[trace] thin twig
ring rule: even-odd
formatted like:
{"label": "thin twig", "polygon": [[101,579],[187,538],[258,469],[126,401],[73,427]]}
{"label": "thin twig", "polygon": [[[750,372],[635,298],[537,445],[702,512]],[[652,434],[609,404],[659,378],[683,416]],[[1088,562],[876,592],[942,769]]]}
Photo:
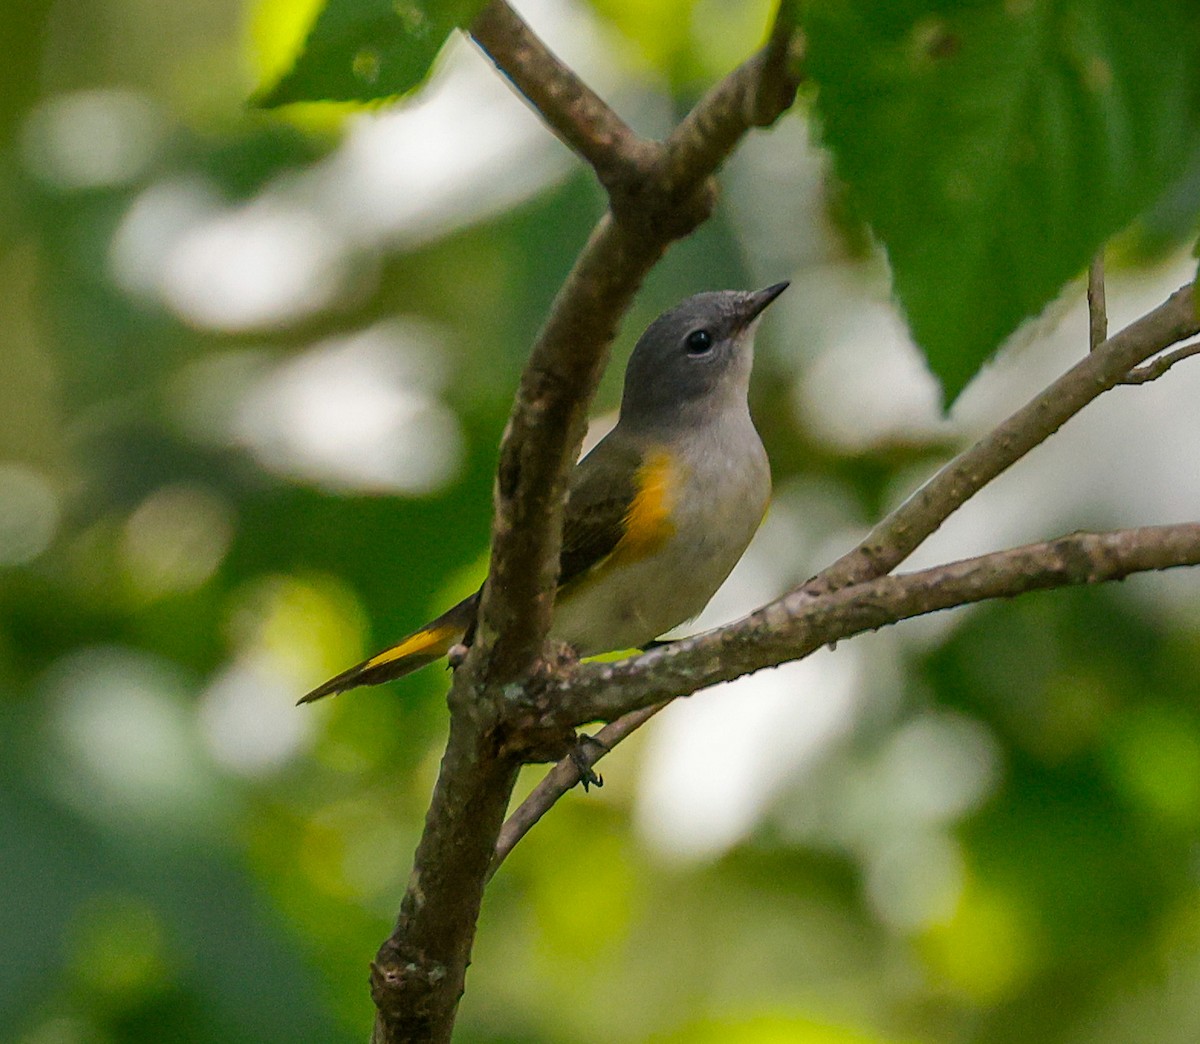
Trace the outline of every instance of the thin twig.
{"label": "thin twig", "polygon": [[674,193],[695,182],[695,170],[716,171],[742,135],[752,127],[769,126],[793,104],[803,73],[798,55],[804,46],[794,29],[798,21],[791,2],[781,3],[765,47],[713,87],[688,114],[667,139],[666,178]]}
{"label": "thin twig", "polygon": [[1124,377],[1120,383],[1128,385],[1139,385],[1158,379],[1177,363],[1200,353],[1200,342],[1195,342],[1174,350],[1144,365],[1134,368]]}
{"label": "thin twig", "polygon": [[634,163],[645,154],[651,143],[641,140],[604,100],[598,95],[569,67],[558,58],[504,0],[491,0],[471,24],[471,35],[500,71],[533,106],[555,133],[593,167],[602,183],[607,184],[619,169]]}
{"label": "thin twig", "polygon": [[885,574],[896,567],[966,501],[1046,439],[1100,395],[1120,382],[1136,364],[1200,331],[1200,324],[1193,303],[1193,284],[1188,284],[1170,295],[1166,301],[1114,335],[967,450],[950,461],[909,498],[878,523],[859,545],[803,585],[803,590],[813,595]]}
{"label": "thin twig", "polygon": [[489,877],[493,875],[513,848],[557,801],[580,782],[583,768],[591,768],[622,741],[666,706],[665,702],[633,711],[607,724],[572,754],[556,763],[505,822],[498,837]]}
{"label": "thin twig", "polygon": [[1094,257],[1088,269],[1087,298],[1089,315],[1089,351],[1095,351],[1108,337],[1108,323],[1106,309],[1106,297],[1103,248]]}
{"label": "thin twig", "polygon": [[804,64],[807,52],[807,42],[804,36],[796,31],[802,20],[802,0],[780,0],[764,52],[764,66],[759,94],[758,107],[754,122],[761,126],[769,125],[776,117],[771,113],[791,107],[797,89],[805,77]]}

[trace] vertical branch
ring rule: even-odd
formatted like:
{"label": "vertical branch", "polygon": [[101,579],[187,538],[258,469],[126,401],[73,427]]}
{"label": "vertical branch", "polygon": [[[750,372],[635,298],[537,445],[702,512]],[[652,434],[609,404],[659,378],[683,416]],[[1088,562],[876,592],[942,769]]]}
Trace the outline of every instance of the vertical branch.
{"label": "vertical branch", "polygon": [[549,627],[561,545],[561,517],[570,467],[584,432],[587,408],[605,366],[618,317],[625,311],[646,274],[666,249],[668,242],[639,232],[606,215],[598,224],[557,297],[525,369],[502,444],[496,480],[491,564],[481,603],[477,640],[465,667],[490,683],[502,685],[520,678],[535,661]]}
{"label": "vertical branch", "polygon": [[552,306],[523,373],[500,452],[496,478],[491,567],[482,594],[476,638],[454,677],[450,695],[450,737],[395,931],[380,949],[372,969],[372,995],[377,1007],[374,1044],[449,1040],[495,846],[520,762],[560,756],[574,730],[553,728],[539,736],[529,704],[549,624],[557,578],[563,504],[571,465],[615,329],[646,274],[671,244],[708,218],[716,195],[711,175],[750,127],[769,123],[787,108],[796,90],[783,55],[790,34],[777,29],[767,47],[730,74],[694,111],[683,132],[664,144],[640,139],[535,36],[504,0],[490,0],[471,29],[486,54],[556,132],[589,163],[608,192],[610,207],[593,230]]}
{"label": "vertical branch", "polygon": [[464,981],[495,837],[501,826],[520,766],[517,759],[500,755],[488,730],[471,714],[451,716],[450,735],[411,876],[394,931],[381,946],[371,966],[371,993],[377,1012],[371,1044],[406,1044],[413,1041],[448,1042]]}
{"label": "vertical branch", "polygon": [[1108,324],[1106,310],[1106,297],[1103,247],[1093,259],[1088,270],[1087,295],[1089,318],[1089,351],[1095,351],[1107,338]]}

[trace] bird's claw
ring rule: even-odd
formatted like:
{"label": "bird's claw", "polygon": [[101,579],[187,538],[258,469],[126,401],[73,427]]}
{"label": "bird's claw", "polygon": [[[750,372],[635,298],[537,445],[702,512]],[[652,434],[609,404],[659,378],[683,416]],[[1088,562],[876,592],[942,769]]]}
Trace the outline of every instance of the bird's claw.
{"label": "bird's claw", "polygon": [[578,771],[585,793],[593,786],[599,788],[603,786],[603,777],[593,771],[592,763],[584,749],[588,745],[599,747],[602,753],[609,753],[611,748],[595,736],[587,734],[580,734],[571,749],[568,756]]}

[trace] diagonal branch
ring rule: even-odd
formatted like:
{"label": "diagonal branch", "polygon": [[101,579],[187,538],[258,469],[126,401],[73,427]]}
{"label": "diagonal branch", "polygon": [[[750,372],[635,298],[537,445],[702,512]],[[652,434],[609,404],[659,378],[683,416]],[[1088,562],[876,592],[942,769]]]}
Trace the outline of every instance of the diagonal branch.
{"label": "diagonal branch", "polygon": [[551,713],[573,721],[606,720],[769,667],[803,658],[825,645],[910,618],[944,609],[1041,590],[1119,580],[1133,573],[1200,564],[1200,522],[1138,528],[1098,534],[1077,533],[1051,541],[993,553],[908,574],[875,578],[815,597],[800,589],[727,627],[676,642],[620,662],[582,665],[559,680]]}
{"label": "diagonal branch", "polygon": [[966,501],[1049,436],[1101,394],[1120,383],[1135,365],[1200,330],[1193,302],[1193,284],[1189,284],[1172,294],[1164,303],[1115,334],[965,452],[956,457],[880,523],[857,546],[803,586],[804,591],[815,594],[886,574],[896,567]]}
{"label": "diagonal branch", "polygon": [[589,769],[621,742],[668,705],[669,701],[664,702],[632,711],[607,724],[591,738],[591,743],[579,745],[569,756],[556,763],[515,811],[507,818],[496,842],[494,858],[489,873],[490,879],[508,854],[554,804],[582,780],[584,767]]}
{"label": "diagonal branch", "polygon": [[[513,58],[518,70],[504,69],[551,126],[579,141],[581,154],[589,160],[599,152],[597,172],[616,170],[625,160],[611,160],[601,143],[607,137],[638,157],[623,179],[609,181],[610,209],[597,225],[571,271],[532,350],[503,441],[497,475],[491,568],[481,604],[478,638],[466,665],[468,675],[501,684],[521,678],[534,665],[549,627],[559,552],[562,508],[568,473],[583,435],[587,410],[605,364],[618,319],[626,310],[643,278],[674,240],[688,234],[710,214],[715,197],[712,175],[748,129],[777,119],[794,98],[797,80],[791,66],[779,56],[787,52],[791,35],[782,16],[767,45],[701,100],[665,144],[641,143],[568,71],[500,0],[493,0],[480,17],[485,45],[495,61]],[[542,90],[536,70],[558,80],[559,89]],[[516,36],[515,42],[500,37],[500,24]]]}
{"label": "diagonal branch", "polygon": [[[824,645],[930,612],[1039,590],[1122,579],[1131,573],[1200,564],[1200,523],[1093,534],[1075,534],[1052,541],[994,553],[910,574],[871,580],[812,600],[798,591],[736,624],[667,646],[638,658],[613,665],[587,665],[587,679],[575,677],[563,681],[572,698],[588,685],[610,702],[607,714],[621,714],[596,734],[604,745],[588,750],[588,768],[678,696],[782,662],[801,659]],[[580,767],[572,757],[560,761],[507,819],[497,842],[491,873],[559,798],[580,781]],[[644,689],[643,682],[653,676],[658,688]],[[591,714],[599,705],[592,704],[581,714]],[[635,699],[639,707],[623,709]]]}
{"label": "diagonal branch", "polygon": [[752,127],[769,126],[792,105],[803,74],[804,40],[792,29],[798,20],[792,4],[787,0],[780,4],[766,46],[712,88],[676,128],[666,141],[666,178],[669,185],[686,186],[696,170],[715,171],[729,154],[742,135]]}
{"label": "diagonal branch", "polygon": [[558,58],[504,0],[491,0],[471,24],[471,35],[501,72],[538,112],[556,134],[594,168],[602,184],[607,185],[626,168],[635,163],[653,145],[638,137],[603,99],[588,87],[577,74]]}

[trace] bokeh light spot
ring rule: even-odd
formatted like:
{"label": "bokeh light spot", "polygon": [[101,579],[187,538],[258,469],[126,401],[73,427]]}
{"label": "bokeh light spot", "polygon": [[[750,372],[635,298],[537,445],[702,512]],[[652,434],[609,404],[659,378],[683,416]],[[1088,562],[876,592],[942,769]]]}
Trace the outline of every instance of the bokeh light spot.
{"label": "bokeh light spot", "polygon": [[289,673],[280,673],[277,662],[270,656],[249,654],[240,656],[216,675],[202,694],[198,709],[199,721],[214,757],[223,766],[246,777],[262,775],[281,767],[306,746],[311,733],[312,716],[298,712],[295,703],[302,690]]}
{"label": "bokeh light spot", "polygon": [[365,622],[354,595],[333,580],[270,575],[250,583],[236,593],[229,615],[229,633],[236,651],[229,664],[216,674],[200,698],[199,719],[212,754],[222,765],[244,776],[258,776],[278,770],[311,743],[314,718],[313,711],[296,709],[295,702],[313,683],[313,679],[326,677],[338,667],[359,658]]}
{"label": "bokeh light spot", "polygon": [[162,488],[145,499],[126,520],[122,540],[122,550],[130,583],[139,595],[149,599],[196,589],[211,577],[224,557],[233,536],[232,510],[226,502],[215,494],[196,487],[179,485]]}
{"label": "bokeh light spot", "polygon": [[22,153],[27,168],[46,183],[64,191],[116,186],[135,180],[155,157],[163,135],[162,121],[150,99],[129,90],[113,88],[81,91],[49,98],[32,111],[23,128]]}
{"label": "bokeh light spot", "polygon": [[183,319],[198,326],[229,332],[263,329],[288,324],[321,312],[344,292],[350,275],[348,245],[310,209],[265,197],[241,207],[228,209],[186,231],[169,253],[160,284],[162,297]]}
{"label": "bokeh light spot", "polygon": [[980,723],[956,714],[941,713],[923,715],[908,723],[892,737],[883,756],[880,768],[884,781],[881,789],[892,809],[905,819],[933,823],[952,821],[978,806],[994,789],[999,773],[998,755],[995,741]]}
{"label": "bokeh light spot", "polygon": [[906,931],[944,920],[952,914],[961,893],[963,880],[963,863],[958,847],[952,838],[935,831],[919,830],[892,837],[872,850],[866,868],[866,892],[871,905],[883,921],[898,929]]}
{"label": "bokeh light spot", "polygon": [[341,491],[359,490],[425,493],[438,489],[452,478],[461,458],[462,442],[456,418],[435,396],[443,377],[437,362],[437,337],[428,327],[393,320],[345,337],[322,342],[301,355],[275,366],[245,392],[234,422],[233,438],[251,450],[264,466],[279,473]]}
{"label": "bokeh light spot", "polygon": [[0,566],[26,564],[42,554],[52,543],[59,524],[60,510],[58,496],[48,479],[36,470],[21,464],[0,464]]}
{"label": "bokeh light spot", "polygon": [[165,663],[121,647],[84,648],[56,664],[45,683],[54,708],[54,729],[62,753],[53,783],[68,801],[90,815],[122,824],[148,826],[165,836],[183,835],[191,837],[218,812],[213,774],[204,758],[179,678]]}

